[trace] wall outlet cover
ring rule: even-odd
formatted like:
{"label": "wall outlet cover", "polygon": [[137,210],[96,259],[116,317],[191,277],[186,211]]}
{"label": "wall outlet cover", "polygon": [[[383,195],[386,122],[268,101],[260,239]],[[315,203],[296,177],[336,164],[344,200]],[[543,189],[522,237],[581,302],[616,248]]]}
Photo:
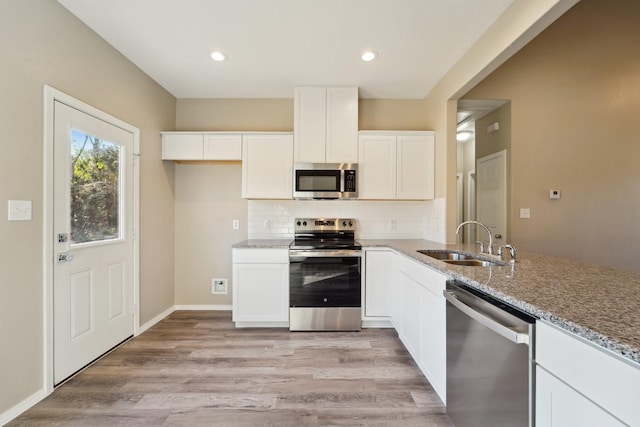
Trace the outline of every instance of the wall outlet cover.
{"label": "wall outlet cover", "polygon": [[213,279],[212,280],[212,294],[227,294],[228,292],[228,282],[226,278],[215,278]]}

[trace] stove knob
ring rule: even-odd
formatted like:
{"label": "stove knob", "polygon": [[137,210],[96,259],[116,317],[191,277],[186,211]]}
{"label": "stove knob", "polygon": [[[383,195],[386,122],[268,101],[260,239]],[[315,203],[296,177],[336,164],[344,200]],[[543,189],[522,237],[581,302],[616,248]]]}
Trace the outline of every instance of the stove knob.
{"label": "stove knob", "polygon": [[346,221],[343,221],[342,223],[343,227],[346,227],[347,224]]}
{"label": "stove knob", "polygon": [[328,300],[329,299],[325,298],[322,300],[326,303]]}
{"label": "stove knob", "polygon": [[303,221],[303,226],[307,226],[307,222],[305,221]]}
{"label": "stove knob", "polygon": [[296,225],[299,226],[301,225],[301,221],[297,221]]}
{"label": "stove knob", "polygon": [[353,225],[352,221],[349,221],[349,227],[353,227]]}

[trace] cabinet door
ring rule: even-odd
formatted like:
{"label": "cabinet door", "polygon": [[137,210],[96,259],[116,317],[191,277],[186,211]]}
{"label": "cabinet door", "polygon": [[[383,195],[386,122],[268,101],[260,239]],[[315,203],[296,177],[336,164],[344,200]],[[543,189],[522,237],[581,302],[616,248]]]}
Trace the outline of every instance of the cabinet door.
{"label": "cabinet door", "polygon": [[535,423],[536,427],[574,427],[593,426],[604,427],[625,425],[594,403],[543,369],[537,366],[536,371],[536,406]]}
{"label": "cabinet door", "polygon": [[424,291],[418,282],[401,270],[400,273],[400,280],[398,284],[402,289],[401,304],[402,329],[400,337],[405,346],[415,361],[419,361],[420,341],[420,305],[421,293]]}
{"label": "cabinet door", "polygon": [[408,200],[425,200],[434,198],[434,149],[435,145],[433,136],[397,136],[397,198]]}
{"label": "cabinet door", "polygon": [[393,281],[391,276],[393,267],[393,252],[388,250],[367,250],[365,253],[365,300],[365,316],[374,317],[387,317],[391,316],[391,304]]}
{"label": "cabinet door", "polygon": [[233,264],[234,291],[233,300],[233,322],[267,322],[288,321],[289,307],[288,264]]}
{"label": "cabinet door", "polygon": [[327,88],[326,97],[327,108],[326,117],[326,163],[358,163],[358,89],[354,87],[336,87],[334,88]]}
{"label": "cabinet door", "polygon": [[241,160],[242,156],[242,135],[238,133],[239,134],[204,134],[203,160]]}
{"label": "cabinet door", "polygon": [[242,173],[243,177],[243,188],[242,197],[252,199],[292,199],[293,191],[293,165],[292,161],[293,153],[293,140],[291,135],[243,135]]}
{"label": "cabinet door", "polygon": [[393,136],[360,136],[359,140],[358,195],[358,199],[395,199],[396,195],[396,138]]}
{"label": "cabinet door", "polygon": [[[439,295],[425,289],[421,292],[420,307],[420,333],[421,337],[420,348],[420,357],[417,362],[424,374],[430,382],[434,389],[443,400],[446,400],[446,301],[442,295],[442,290]],[[440,275],[434,272],[436,282],[440,282],[443,290],[444,288],[445,277],[438,278]],[[430,285],[437,285],[437,283],[430,283]]]}
{"label": "cabinet door", "polygon": [[325,163],[326,124],[326,112],[327,108],[326,99],[326,88],[322,87],[295,87],[294,114],[294,133],[295,153],[294,158],[296,162],[308,162]]}
{"label": "cabinet door", "polygon": [[163,134],[162,139],[162,160],[203,160],[203,134]]}

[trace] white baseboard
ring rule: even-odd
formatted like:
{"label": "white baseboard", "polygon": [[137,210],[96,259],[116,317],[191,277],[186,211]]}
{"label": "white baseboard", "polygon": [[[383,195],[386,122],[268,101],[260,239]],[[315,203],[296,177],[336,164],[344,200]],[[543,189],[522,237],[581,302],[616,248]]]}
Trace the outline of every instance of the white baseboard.
{"label": "white baseboard", "polygon": [[172,306],[167,309],[147,322],[143,325],[140,326],[138,333],[138,335],[144,332],[165,318],[175,311],[175,306]]}
{"label": "white baseboard", "polygon": [[232,311],[232,305],[176,305],[174,310],[201,311]]}
{"label": "white baseboard", "polygon": [[365,328],[393,328],[393,326],[390,320],[388,319],[363,319],[362,322],[362,327]]}
{"label": "white baseboard", "polygon": [[47,396],[46,392],[43,388],[30,396],[11,408],[6,411],[0,415],[0,425],[4,425],[18,416],[31,407],[39,402]]}

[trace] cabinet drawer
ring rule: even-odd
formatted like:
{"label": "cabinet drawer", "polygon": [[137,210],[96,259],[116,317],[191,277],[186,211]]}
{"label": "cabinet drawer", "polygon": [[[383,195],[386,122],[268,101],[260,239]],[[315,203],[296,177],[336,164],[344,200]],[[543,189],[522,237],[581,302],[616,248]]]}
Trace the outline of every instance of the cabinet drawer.
{"label": "cabinet drawer", "polygon": [[640,365],[635,364],[631,361],[622,360],[616,355],[587,342],[571,333],[560,329],[543,321],[538,321],[536,327],[536,363],[576,390],[624,422],[630,424],[636,423],[640,418],[640,407],[637,402],[640,395]]}
{"label": "cabinet drawer", "polygon": [[288,249],[279,249],[233,249],[232,253],[233,263],[259,263],[263,264],[270,263],[289,264],[289,256]]}

